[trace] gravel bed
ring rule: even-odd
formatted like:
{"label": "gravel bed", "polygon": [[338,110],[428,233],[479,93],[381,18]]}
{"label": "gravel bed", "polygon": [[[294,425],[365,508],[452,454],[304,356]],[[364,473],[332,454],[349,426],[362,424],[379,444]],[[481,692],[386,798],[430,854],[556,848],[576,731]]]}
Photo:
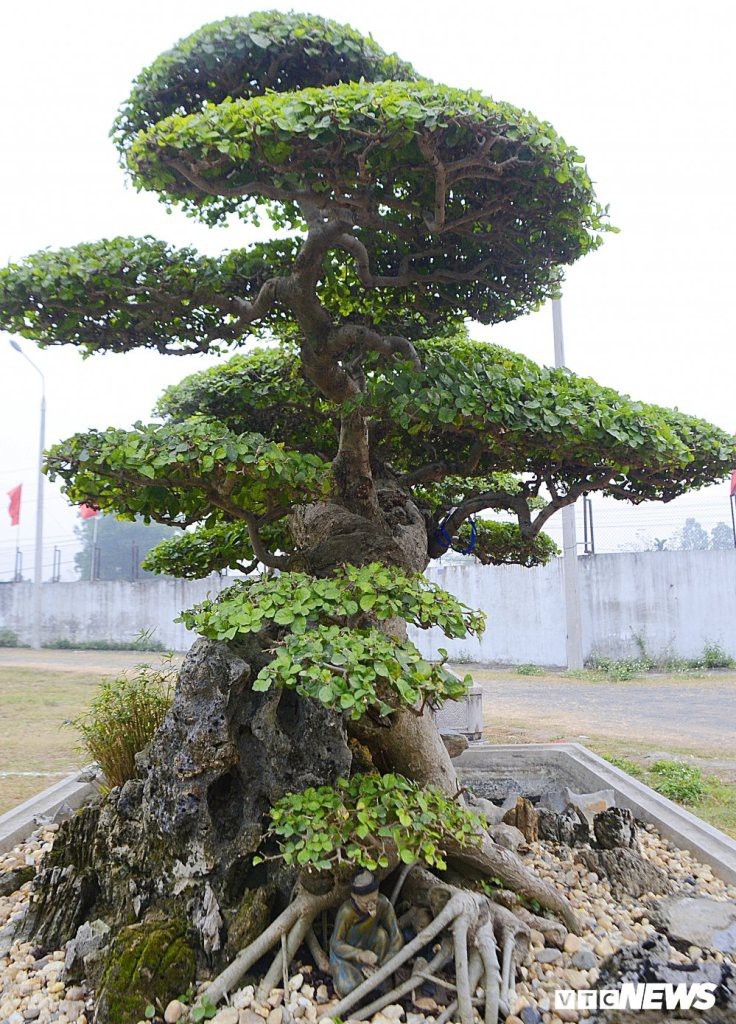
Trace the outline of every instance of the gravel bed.
{"label": "gravel bed", "polygon": [[[516,998],[505,1024],[526,1024],[532,1018],[547,1024],[563,1024],[585,1018],[587,1011],[552,1010],[555,989],[585,989],[594,987],[602,961],[623,945],[639,942],[655,931],[647,916],[646,902],[658,894],[646,894],[640,899],[613,897],[609,882],[575,861],[575,849],[541,842],[530,844],[522,856],[526,864],[563,891],[579,913],[583,924],[581,936],[568,935],[561,950],[546,946],[543,934],[533,931],[530,959],[517,974]],[[12,894],[0,897],[0,1024],[22,1024],[31,1020],[43,1024],[91,1024],[94,1014],[94,994],[80,985],[65,985],[63,967],[65,951],[40,950],[31,942],[9,943],[1,936],[25,911],[31,885],[28,881]],[[213,1019],[214,1024],[283,1024],[285,1004],[292,1018],[313,1024],[329,1016],[333,993],[311,976],[313,970],[305,964],[292,978],[285,1001],[282,988],[273,990],[266,1004],[257,1004],[251,986],[236,991]],[[667,873],[676,893],[736,900],[736,885],[728,885],[686,851],[678,850],[649,826],[639,828],[639,842],[644,856]],[[0,873],[30,865],[35,866],[51,847],[58,824],[41,828],[28,840],[0,858]],[[432,1024],[438,1008],[430,996],[422,995],[412,1004],[389,1006],[373,1017],[374,1024]],[[686,953],[670,948],[670,958],[675,964],[711,960],[723,963],[724,955],[692,947]],[[169,1024],[185,1017],[185,1006],[173,1002],[165,1011]]]}

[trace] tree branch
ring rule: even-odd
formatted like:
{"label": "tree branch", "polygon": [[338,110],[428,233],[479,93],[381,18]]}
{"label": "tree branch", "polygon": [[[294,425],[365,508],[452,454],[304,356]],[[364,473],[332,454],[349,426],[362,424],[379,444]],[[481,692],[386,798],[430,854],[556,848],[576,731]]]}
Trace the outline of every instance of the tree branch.
{"label": "tree branch", "polygon": [[279,556],[272,553],[266,548],[260,535],[258,527],[258,520],[253,514],[245,512],[241,516],[246,523],[251,544],[254,553],[258,561],[271,568],[276,568],[285,570],[289,568],[292,559],[288,556]]}

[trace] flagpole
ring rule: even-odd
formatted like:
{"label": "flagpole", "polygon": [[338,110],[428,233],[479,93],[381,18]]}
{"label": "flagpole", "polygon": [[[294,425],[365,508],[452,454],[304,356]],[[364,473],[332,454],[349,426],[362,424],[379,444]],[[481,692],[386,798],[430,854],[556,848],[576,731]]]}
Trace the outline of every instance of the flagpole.
{"label": "flagpole", "polygon": [[35,650],[41,649],[42,638],[43,592],[43,500],[44,494],[43,455],[45,444],[45,421],[46,411],[45,388],[45,377],[39,367],[30,359],[17,342],[11,339],[10,345],[25,358],[41,377],[42,389],[40,409],[40,418],[37,487],[36,518],[35,552],[33,588],[33,616],[31,642],[31,648]]}
{"label": "flagpole", "polygon": [[90,567],[90,581],[95,580],[95,567],[97,547],[98,526],[99,514],[97,514],[94,519],[93,533],[91,554]]}

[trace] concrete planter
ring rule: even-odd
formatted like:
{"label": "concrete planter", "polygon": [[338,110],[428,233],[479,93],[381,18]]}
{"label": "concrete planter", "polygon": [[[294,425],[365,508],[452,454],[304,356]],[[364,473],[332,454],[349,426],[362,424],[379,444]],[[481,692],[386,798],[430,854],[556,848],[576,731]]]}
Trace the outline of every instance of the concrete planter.
{"label": "concrete planter", "polygon": [[567,786],[577,792],[592,792],[607,788],[615,790],[617,806],[628,808],[640,820],[654,825],[660,833],[680,848],[688,850],[711,867],[714,873],[729,883],[736,883],[736,841],[612,765],[578,743],[495,745],[483,743],[466,750],[454,763],[463,782],[472,786],[476,794],[496,801],[514,793],[535,797],[547,791]]}
{"label": "concrete planter", "polygon": [[[606,788],[615,789],[617,806],[628,808],[638,818],[655,826],[661,834],[711,866],[713,872],[729,883],[736,883],[736,841],[612,765],[578,743],[501,745],[477,743],[460,755],[454,763],[463,782],[471,785],[478,795],[497,800],[515,792],[535,797],[546,791],[567,786],[578,792],[590,792]],[[39,825],[83,805],[99,791],[87,768],[62,780],[0,817],[0,854],[26,839]],[[462,731],[478,707],[462,700],[454,713],[465,715],[464,720],[450,725],[442,721],[442,727]]]}
{"label": "concrete planter", "polygon": [[4,814],[0,816],[0,853],[4,853],[28,838],[39,825],[50,821],[67,810],[71,813],[92,798],[100,789],[89,780],[90,770],[86,768],[78,772],[72,774]]}

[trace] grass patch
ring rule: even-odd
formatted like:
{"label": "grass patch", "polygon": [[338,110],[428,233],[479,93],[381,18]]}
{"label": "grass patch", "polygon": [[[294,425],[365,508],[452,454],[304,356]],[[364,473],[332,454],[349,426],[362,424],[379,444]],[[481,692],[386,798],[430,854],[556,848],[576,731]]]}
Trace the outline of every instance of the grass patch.
{"label": "grass patch", "polygon": [[135,756],[147,745],[162,722],[171,703],[174,672],[171,667],[153,668],[148,665],[140,665],[133,675],[124,674],[101,683],[88,709],[68,723],[80,734],[82,749],[89,758],[100,765],[110,787],[121,786],[135,775]]}
{"label": "grass patch", "polygon": [[41,652],[18,651],[19,659],[27,660],[29,664],[0,665],[0,772],[49,772],[49,776],[0,775],[0,815],[58,781],[61,774],[72,773],[84,763],[73,731],[63,727],[65,722],[78,716],[88,707],[103,676],[117,674],[127,665],[131,667],[138,658],[131,654],[100,653],[42,652],[42,665],[34,662]]}
{"label": "grass patch", "polygon": [[130,641],[108,641],[104,640],[78,641],[66,638],[58,638],[42,644],[43,649],[85,651],[129,651],[152,652],[163,652],[167,649],[163,644],[148,637],[136,638]]}
{"label": "grass patch", "polygon": [[545,674],[544,669],[537,665],[529,663],[526,663],[515,666],[513,670],[517,675],[526,676],[540,676]]}
{"label": "grass patch", "polygon": [[674,801],[684,804],[691,804],[702,797],[704,792],[704,785],[702,772],[699,768],[687,765],[681,762],[668,760],[659,760],[652,765],[651,772],[656,776],[658,781],[655,787],[661,794]]}
{"label": "grass patch", "polygon": [[2,627],[0,630],[0,647],[11,648],[16,648],[27,645],[21,645],[16,632],[6,627]]}
{"label": "grass patch", "polygon": [[650,655],[641,637],[635,636],[634,639],[639,649],[639,653],[635,658],[615,659],[594,653],[587,664],[587,674],[578,674],[577,678],[588,678],[591,671],[601,678],[611,681],[625,681],[643,676],[652,672],[674,675],[683,674],[691,677],[698,672],[717,669],[727,669],[736,667],[736,661],[715,641],[706,641],[702,653],[695,658],[687,659],[674,656],[669,650],[656,655]]}
{"label": "grass patch", "polygon": [[687,807],[691,812],[725,833],[736,838],[736,785],[722,780],[716,776],[705,773],[699,768],[679,761],[661,759],[647,768],[628,757],[601,753],[605,760],[670,799]]}

